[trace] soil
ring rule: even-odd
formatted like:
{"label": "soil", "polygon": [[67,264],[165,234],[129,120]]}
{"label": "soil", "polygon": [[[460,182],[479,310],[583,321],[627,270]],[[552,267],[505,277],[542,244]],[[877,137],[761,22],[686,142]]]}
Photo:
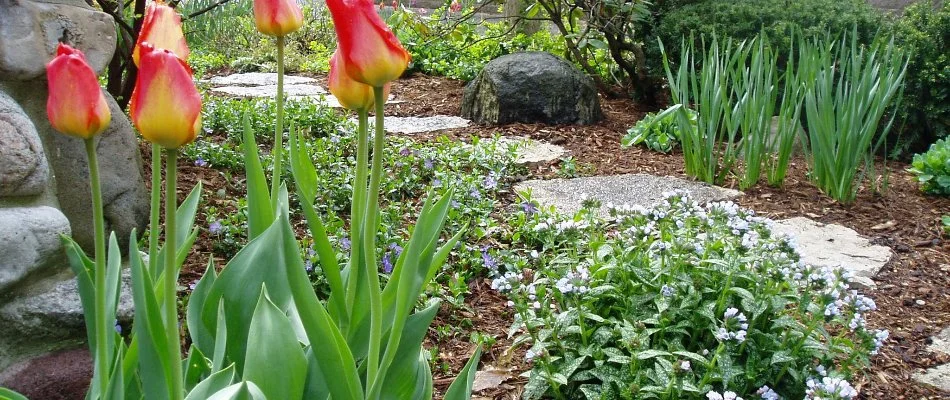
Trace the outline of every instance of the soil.
{"label": "soil", "polygon": [[[761,184],[745,192],[738,202],[762,215],[778,219],[803,216],[822,222],[844,225],[893,250],[894,256],[875,279],[879,288],[867,292],[877,303],[878,311],[870,315],[869,327],[889,329],[891,335],[866,375],[853,382],[864,399],[950,399],[950,394],[921,385],[910,378],[913,373],[950,361],[950,357],[926,350],[931,337],[950,324],[950,241],[941,236],[940,215],[950,213],[950,199],[922,195],[905,163],[887,161],[887,190],[882,193],[863,186],[854,204],[843,205],[824,195],[808,181],[805,160],[794,158],[784,188],[774,188]],[[652,109],[640,106],[628,99],[600,98],[605,120],[590,126],[515,124],[496,127],[474,125],[470,127],[412,136],[425,140],[444,135],[462,140],[499,135],[519,136],[552,142],[568,149],[582,175],[641,173],[685,177],[681,154],[660,154],[640,147],[621,149],[620,140],[630,126]],[[504,299],[490,289],[487,279],[471,283],[462,311],[443,306],[427,340],[427,349],[436,346],[444,367],[434,368],[437,398],[446,389],[473,351],[469,335],[476,330],[497,340],[482,356],[481,369],[491,367],[510,376],[502,383],[474,395],[479,399],[518,399],[525,380],[518,376],[530,368],[523,363],[523,348],[512,349],[507,333],[512,320]],[[459,115],[464,82],[437,77],[416,75],[393,82],[392,92],[401,103],[386,105],[386,115],[412,116]],[[180,160],[179,197],[181,201],[198,181],[204,185],[206,204],[222,208],[231,207],[226,200],[244,196],[243,176],[194,165],[186,160]],[[180,283],[185,288],[200,277],[212,256],[212,237],[203,229],[182,272]],[[534,177],[553,177],[558,166],[557,162],[533,167],[531,173]],[[142,153],[147,166],[151,149],[143,143]],[[449,328],[450,335],[437,334],[440,326]],[[208,225],[199,212],[198,227]],[[215,259],[219,269],[227,260]],[[737,186],[734,179],[724,186]]]}

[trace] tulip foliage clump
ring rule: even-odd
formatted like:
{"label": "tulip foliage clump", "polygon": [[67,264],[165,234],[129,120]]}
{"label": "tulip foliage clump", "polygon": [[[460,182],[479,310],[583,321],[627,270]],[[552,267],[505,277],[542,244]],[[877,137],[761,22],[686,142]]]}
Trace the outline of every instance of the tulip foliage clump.
{"label": "tulip foliage clump", "polygon": [[[444,240],[442,233],[453,193],[426,200],[408,244],[394,263],[390,280],[380,286],[376,244],[380,212],[379,202],[385,145],[382,108],[391,82],[406,69],[410,57],[367,0],[337,0],[328,2],[340,42],[330,72],[329,88],[342,104],[359,115],[350,227],[351,254],[346,265],[339,265],[314,201],[317,197],[317,171],[295,129],[289,129],[289,163],[295,190],[330,289],[329,298],[320,300],[312,288],[290,220],[288,185],[283,182],[283,46],[285,37],[304,23],[298,4],[291,0],[255,0],[254,15],[259,31],[277,39],[278,88],[273,177],[268,181],[246,116],[243,149],[247,180],[248,242],[220,271],[212,264],[193,290],[182,324],[178,321],[177,276],[199,232],[193,225],[201,193],[200,183],[180,205],[176,202],[178,149],[194,141],[201,127],[201,101],[187,59],[189,51],[182,34],[179,15],[159,0],[147,6],[142,33],[133,54],[140,71],[130,103],[130,117],[144,138],[152,143],[152,210],[147,260],[143,259],[133,232],[128,251],[135,311],[131,340],[125,340],[114,328],[120,284],[121,253],[114,234],[106,245],[94,139],[109,123],[109,113],[94,74],[81,52],[63,44],[49,67],[49,115],[52,125],[62,132],[86,140],[92,186],[96,237],[95,253],[91,259],[70,238],[63,239],[79,285],[95,367],[87,399],[427,399],[433,396],[433,379],[422,343],[440,305],[433,301],[416,311],[418,298],[464,232]],[[468,399],[481,349],[477,350],[444,395],[445,399]],[[191,345],[183,361],[180,325],[187,325]],[[165,218],[159,219],[163,157],[165,170]],[[369,111],[374,107],[376,123],[370,152]],[[0,398],[23,398],[0,388]]]}

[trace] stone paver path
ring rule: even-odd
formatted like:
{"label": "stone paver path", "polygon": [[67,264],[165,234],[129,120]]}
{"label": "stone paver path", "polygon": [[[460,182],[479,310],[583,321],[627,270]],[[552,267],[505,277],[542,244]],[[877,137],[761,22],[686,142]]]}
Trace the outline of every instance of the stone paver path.
{"label": "stone paver path", "polygon": [[644,174],[628,174],[626,175],[600,176],[566,179],[538,180],[525,181],[515,185],[514,189],[518,192],[530,191],[532,199],[544,206],[553,206],[562,213],[573,213],[581,209],[581,204],[585,195],[602,201],[600,215],[607,216],[607,204],[622,205],[640,205],[646,207],[652,206],[663,199],[662,193],[678,189],[689,191],[694,199],[701,203],[712,201],[735,199],[743,193],[738,191],[673,177],[667,177]]}
{"label": "stone paver path", "polygon": [[[261,98],[266,97],[275,98],[277,94],[277,73],[242,73],[225,76],[214,77],[204,81],[212,86],[210,90],[214,93],[240,97]],[[308,98],[313,99],[331,108],[343,108],[338,100],[324,88],[316,84],[316,79],[305,77],[286,75],[284,83],[285,96],[289,99],[299,99]],[[390,94],[387,104],[401,103]]]}
{"label": "stone paver path", "polygon": [[[384,116],[384,125],[387,132],[392,133],[410,134],[419,133],[431,132],[448,129],[462,128],[469,126],[470,122],[469,120],[456,116],[439,115],[430,117],[406,117]],[[372,117],[369,125],[373,125]]]}
{"label": "stone paver path", "polygon": [[551,162],[559,159],[567,153],[566,149],[560,146],[549,143],[528,138],[518,137],[507,136],[499,138],[499,142],[503,144],[513,144],[518,145],[515,162],[519,164],[541,164]]}
{"label": "stone paver path", "polygon": [[[939,389],[945,391],[950,392],[950,364],[944,364],[929,369],[922,372],[913,373],[913,379],[919,382]],[[928,348],[928,350],[945,354],[950,355],[950,328],[946,328],[937,335],[932,338],[933,342]]]}
{"label": "stone paver path", "polygon": [[777,221],[773,227],[774,232],[788,235],[794,238],[802,260],[806,263],[819,266],[839,266],[853,273],[852,285],[858,288],[872,289],[877,287],[872,279],[891,258],[892,252],[888,247],[871,244],[869,240],[851,229],[843,226],[832,224],[823,224],[804,217],[798,217],[785,220]]}

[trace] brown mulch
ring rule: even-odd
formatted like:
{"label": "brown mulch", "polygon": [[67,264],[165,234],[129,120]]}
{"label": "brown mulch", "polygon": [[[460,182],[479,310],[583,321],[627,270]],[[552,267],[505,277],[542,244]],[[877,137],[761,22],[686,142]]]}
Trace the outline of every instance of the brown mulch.
{"label": "brown mulch", "polygon": [[[887,192],[880,194],[864,187],[853,205],[842,205],[822,194],[808,180],[805,160],[795,159],[783,188],[772,188],[762,184],[749,190],[737,202],[771,218],[808,217],[820,222],[844,225],[893,250],[894,257],[875,279],[879,288],[866,293],[876,301],[879,309],[868,318],[870,327],[888,329],[892,333],[867,376],[855,382],[865,399],[950,399],[950,395],[916,383],[909,377],[915,372],[950,361],[950,357],[927,351],[929,338],[950,325],[950,242],[941,236],[940,215],[950,213],[950,199],[925,196],[919,191],[904,162],[888,162],[889,179]],[[605,119],[592,126],[552,126],[540,124],[513,124],[499,127],[475,126],[415,137],[430,138],[441,134],[467,141],[472,136],[512,135],[544,140],[566,147],[583,175],[644,173],[685,177],[681,154],[666,155],[639,148],[621,149],[619,142],[625,131],[651,109],[639,106],[628,99],[601,98]],[[427,347],[437,346],[441,361],[449,363],[447,371],[434,368],[437,392],[444,391],[473,350],[468,334],[474,330],[493,337],[498,341],[482,356],[482,365],[511,370],[512,379],[477,396],[492,399],[517,398],[525,379],[516,377],[528,367],[521,363],[523,349],[509,351],[511,341],[506,337],[511,318],[502,298],[488,288],[487,281],[472,282],[463,310],[450,310],[444,306],[430,332]],[[400,103],[387,105],[387,115],[410,116],[459,115],[463,86],[461,82],[443,78],[417,75],[394,82],[392,92]],[[205,185],[205,202],[220,207],[229,207],[230,200],[243,196],[243,177],[193,165],[182,159],[179,198],[183,198],[198,180]],[[187,286],[199,277],[211,256],[211,238],[204,228],[182,273],[181,284]],[[438,325],[464,326],[469,323],[470,327],[447,337],[437,334]],[[532,174],[544,177],[554,176],[556,164],[535,166]],[[199,213],[198,226],[207,227],[209,222]],[[143,145],[143,156],[148,163],[149,149]],[[226,261],[218,259],[219,268]]]}

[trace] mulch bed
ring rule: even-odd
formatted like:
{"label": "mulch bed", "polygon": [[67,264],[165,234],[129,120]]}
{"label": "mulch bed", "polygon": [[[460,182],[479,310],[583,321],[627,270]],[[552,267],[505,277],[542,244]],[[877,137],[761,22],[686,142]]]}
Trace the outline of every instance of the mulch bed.
{"label": "mulch bed", "polygon": [[[762,184],[748,191],[737,202],[763,215],[777,219],[804,216],[825,223],[834,223],[849,227],[894,251],[894,257],[875,279],[879,288],[868,292],[880,308],[869,319],[869,327],[889,329],[891,335],[867,376],[853,382],[865,399],[946,399],[950,395],[918,384],[909,377],[915,372],[950,361],[950,357],[926,351],[930,338],[942,329],[950,326],[950,242],[941,237],[940,215],[950,212],[950,199],[924,196],[919,190],[905,163],[888,161],[889,185],[887,192],[877,193],[863,187],[855,204],[842,205],[825,196],[808,181],[805,160],[795,159],[783,188],[772,188]],[[425,139],[443,135],[468,141],[472,136],[489,137],[497,134],[528,137],[561,145],[569,150],[582,174],[593,175],[644,173],[685,177],[681,154],[664,155],[641,148],[620,149],[620,137],[648,110],[628,100],[601,98],[605,119],[593,126],[552,126],[540,124],[513,124],[499,127],[477,126],[415,136]],[[437,392],[442,392],[473,351],[468,332],[477,331],[494,336],[498,342],[483,354],[482,365],[511,370],[512,379],[495,388],[478,394],[483,399],[518,399],[523,379],[516,376],[529,368],[522,363],[524,348],[510,352],[507,331],[512,319],[503,298],[489,288],[486,280],[472,283],[465,310],[452,312],[445,306],[435,323],[458,326],[461,318],[471,320],[473,327],[441,341],[432,327],[427,346],[437,345],[442,359],[450,363],[450,371],[436,371]],[[401,103],[387,105],[387,115],[412,116],[459,115],[463,82],[438,77],[412,76],[393,83],[392,92]],[[237,174],[228,177],[221,172],[182,161],[179,198],[183,199],[192,186],[200,180],[205,185],[206,201],[221,208],[227,201],[244,195],[242,177]],[[187,286],[201,276],[211,254],[211,237],[203,231],[182,273],[181,284]],[[533,176],[553,177],[556,165],[534,166]],[[148,162],[150,149],[143,145],[143,158]],[[209,222],[199,216],[198,224],[205,227]],[[219,267],[227,260],[215,260]]]}

